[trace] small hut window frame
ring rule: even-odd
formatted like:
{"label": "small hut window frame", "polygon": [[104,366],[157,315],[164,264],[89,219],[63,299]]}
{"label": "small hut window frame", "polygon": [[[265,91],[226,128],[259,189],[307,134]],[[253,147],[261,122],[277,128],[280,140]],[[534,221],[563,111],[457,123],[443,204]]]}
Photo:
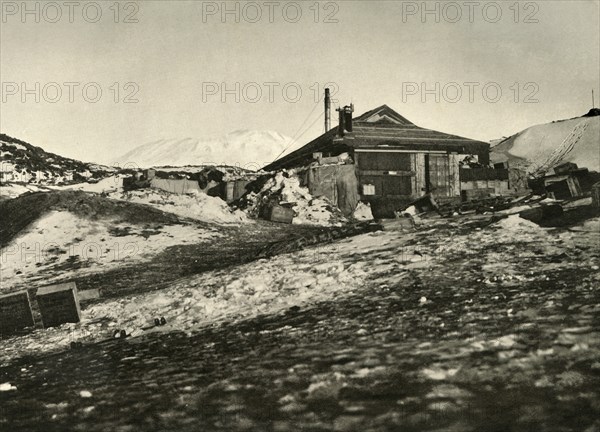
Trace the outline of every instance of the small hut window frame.
{"label": "small hut window frame", "polygon": [[376,189],[374,184],[363,184],[362,187],[363,195],[366,196],[372,196],[376,195]]}

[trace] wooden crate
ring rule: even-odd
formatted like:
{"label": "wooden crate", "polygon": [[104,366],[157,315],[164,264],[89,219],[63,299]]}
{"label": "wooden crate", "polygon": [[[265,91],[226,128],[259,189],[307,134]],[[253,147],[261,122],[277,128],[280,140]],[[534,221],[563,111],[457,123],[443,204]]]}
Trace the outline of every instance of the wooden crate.
{"label": "wooden crate", "polygon": [[270,209],[268,214],[268,218],[270,221],[291,224],[293,219],[295,215],[293,209],[289,208],[278,205],[273,205]]}
{"label": "wooden crate", "polygon": [[474,200],[478,200],[489,197],[494,193],[494,189],[490,188],[482,188],[480,189],[475,189],[465,190],[461,191],[462,200],[465,202],[473,201]]}
{"label": "wooden crate", "polygon": [[81,312],[76,285],[74,282],[60,284],[43,287],[38,289],[36,295],[37,302],[41,312],[43,324],[45,328],[57,326],[66,323],[76,323],[80,321]]}
{"label": "wooden crate", "polygon": [[0,296],[0,336],[9,335],[28,327],[34,326],[34,322],[32,314],[29,296],[27,290],[17,292]]}

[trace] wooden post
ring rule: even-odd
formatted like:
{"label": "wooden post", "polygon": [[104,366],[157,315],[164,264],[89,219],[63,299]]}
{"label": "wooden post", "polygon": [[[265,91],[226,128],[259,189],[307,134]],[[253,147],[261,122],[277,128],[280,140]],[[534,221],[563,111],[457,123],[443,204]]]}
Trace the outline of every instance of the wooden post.
{"label": "wooden post", "polygon": [[329,88],[326,88],[325,91],[324,105],[325,111],[325,133],[327,133],[331,127],[331,121],[330,117],[331,115],[330,96],[330,92]]}

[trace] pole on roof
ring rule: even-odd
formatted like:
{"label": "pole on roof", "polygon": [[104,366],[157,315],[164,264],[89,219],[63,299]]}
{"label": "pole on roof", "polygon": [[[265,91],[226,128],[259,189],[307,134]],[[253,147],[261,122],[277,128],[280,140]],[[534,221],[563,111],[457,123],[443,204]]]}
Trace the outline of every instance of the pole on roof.
{"label": "pole on roof", "polygon": [[324,106],[325,112],[325,116],[324,114],[325,120],[324,119],[325,124],[325,132],[328,132],[331,127],[331,107],[330,92],[329,88],[325,88]]}
{"label": "pole on roof", "polygon": [[593,88],[592,91],[592,108],[595,108],[594,91]]}

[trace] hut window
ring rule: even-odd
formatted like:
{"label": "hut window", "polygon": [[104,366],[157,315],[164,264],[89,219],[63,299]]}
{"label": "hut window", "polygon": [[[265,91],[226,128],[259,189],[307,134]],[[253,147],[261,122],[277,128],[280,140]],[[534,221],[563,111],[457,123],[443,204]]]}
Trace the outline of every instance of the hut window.
{"label": "hut window", "polygon": [[362,170],[367,170],[371,171],[375,170],[380,171],[407,171],[411,169],[410,155],[406,153],[384,152],[379,153],[377,152],[364,152],[366,153],[361,153],[358,159],[359,168]]}
{"label": "hut window", "polygon": [[371,184],[364,184],[363,187],[363,195],[375,195],[375,185]]}

